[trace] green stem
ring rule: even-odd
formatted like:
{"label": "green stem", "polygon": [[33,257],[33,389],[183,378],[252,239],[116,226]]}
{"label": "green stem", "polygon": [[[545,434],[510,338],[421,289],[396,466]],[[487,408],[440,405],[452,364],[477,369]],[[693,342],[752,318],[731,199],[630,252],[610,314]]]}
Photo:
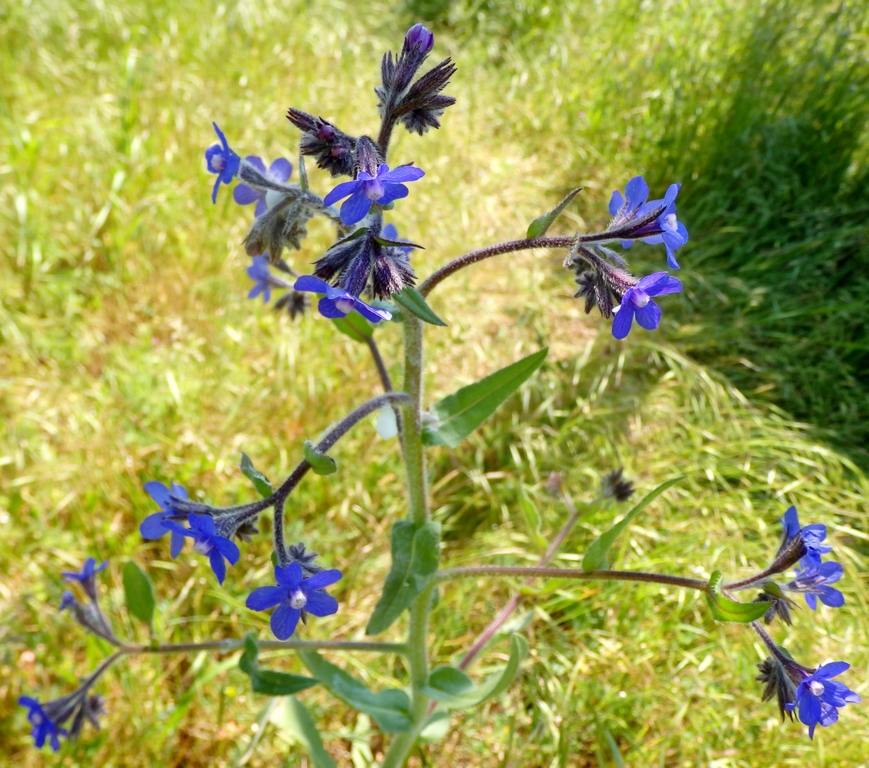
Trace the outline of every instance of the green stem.
{"label": "green stem", "polygon": [[[423,323],[417,318],[405,312],[404,326],[405,356],[404,390],[411,398],[411,405],[407,408],[403,434],[404,455],[406,467],[409,499],[408,520],[416,525],[423,525],[430,520],[427,495],[425,461],[422,439],[423,339]],[[427,643],[428,625],[432,591],[434,587],[433,583],[420,593],[410,607],[407,646],[412,700],[411,705],[412,728],[407,732],[399,734],[391,741],[380,768],[399,768],[405,764],[426,722],[429,699],[421,690],[427,681],[429,668]]]}
{"label": "green stem", "polygon": [[407,409],[407,422],[404,426],[404,451],[407,475],[409,499],[409,508],[408,519],[415,524],[427,523],[429,519],[424,456],[422,438],[423,336],[423,323],[417,318],[405,312],[404,328],[405,350],[405,368],[404,391],[410,398],[410,403]]}
{"label": "green stem", "polygon": [[[409,651],[404,643],[395,643],[330,640],[318,641],[314,640],[308,641],[299,640],[277,641],[257,641],[257,645],[260,650],[326,650],[367,651],[399,654],[404,655]],[[210,650],[226,653],[244,647],[244,639],[233,638],[228,640],[184,643],[171,643],[155,645],[124,645],[118,653],[129,654],[165,654],[198,652]]]}
{"label": "green stem", "polygon": [[600,580],[656,583],[708,592],[708,582],[701,580],[675,576],[642,572],[603,570],[585,571],[578,569],[567,569],[551,567],[495,566],[471,566],[444,570],[435,575],[434,581],[438,583],[457,578],[479,576],[515,576],[557,578],[563,578],[579,580]]}

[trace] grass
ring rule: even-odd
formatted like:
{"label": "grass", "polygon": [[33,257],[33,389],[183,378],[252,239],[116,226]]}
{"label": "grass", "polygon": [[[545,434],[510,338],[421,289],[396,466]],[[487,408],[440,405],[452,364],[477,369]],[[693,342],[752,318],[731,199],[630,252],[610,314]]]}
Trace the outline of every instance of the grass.
{"label": "grass", "polygon": [[[423,139],[401,134],[394,151],[429,172],[395,217],[399,230],[428,246],[417,264],[423,274],[466,250],[516,235],[567,186],[587,187],[568,227],[600,224],[608,193],[637,171],[662,184],[680,173],[691,240],[682,260],[687,299],[669,301],[660,333],[615,344],[597,318],[582,315],[555,254],[529,254],[481,265],[435,292],[431,305],[451,326],[430,335],[429,392],[433,399],[549,343],[551,359],[538,377],[459,450],[432,452],[433,502],[447,533],[446,565],[531,562],[566,513],[540,489],[550,470],[561,470],[577,499],[592,495],[600,474],[620,464],[646,490],[678,474],[687,478],[648,509],[620,542],[619,564],[703,576],[717,568],[735,577],[765,563],[778,541],[777,517],[793,502],[806,520],[825,521],[846,568],[844,609],[798,614],[794,631],[775,635],[804,663],[846,658],[850,684],[865,697],[869,650],[866,583],[865,364],[864,306],[866,98],[859,54],[866,21],[853,6],[664,3],[655,8],[511,2],[372,4],[361,14],[344,3],[106,4],[49,0],[10,7],[0,14],[0,223],[1,443],[0,538],[0,749],[14,765],[41,765],[16,702],[19,694],[63,695],[105,652],[56,611],[62,589],[57,573],[89,556],[112,558],[105,596],[119,631],[146,640],[123,611],[119,564],[130,557],[148,568],[160,596],[158,635],[167,640],[212,639],[268,629],[242,602],[271,568],[265,538],[248,547],[222,590],[192,557],[169,561],[166,546],[142,543],[136,525],[151,509],[141,483],[174,478],[220,505],[251,498],[236,465],[243,449],[274,479],[296,462],[301,445],[380,386],[365,352],[312,316],[295,324],[247,301],[246,259],[239,245],[249,217],[224,196],[212,208],[201,156],[215,118],[241,153],[294,156],[296,138],[281,116],[290,103],[360,132],[376,129],[372,95],[379,55],[418,17],[434,20],[438,49],[460,62],[443,131]],[[428,765],[612,765],[615,749],[629,766],[861,765],[869,727],[865,707],[847,707],[839,724],[808,741],[799,726],[781,725],[753,679],[762,652],[746,630],[711,622],[702,601],[667,588],[542,583],[525,604],[530,656],[509,694],[455,720],[444,742],[424,750]],[[62,765],[238,765],[257,738],[249,765],[300,764],[304,752],[226,656],[130,660],[104,678],[109,715],[59,758]],[[306,637],[360,637],[388,563],[388,529],[404,513],[398,450],[362,425],[336,450],[340,475],[308,480],[294,496],[291,530],[349,575],[337,591],[342,613],[308,627]],[[436,661],[454,660],[512,593],[515,584],[462,582],[443,590],[434,621]],[[350,766],[354,740],[372,727],[314,689],[302,696],[340,764]],[[399,662],[366,655],[333,659],[377,688],[405,675]],[[582,522],[559,562],[574,566],[588,541],[612,520],[612,510]],[[313,226],[299,268],[329,244],[328,228]],[[396,377],[400,341],[397,328],[377,334]],[[488,650],[474,677],[503,660],[504,641]],[[638,246],[629,254],[646,268],[653,257]],[[312,182],[324,192],[329,178],[313,171]],[[291,655],[270,663],[298,671]]]}

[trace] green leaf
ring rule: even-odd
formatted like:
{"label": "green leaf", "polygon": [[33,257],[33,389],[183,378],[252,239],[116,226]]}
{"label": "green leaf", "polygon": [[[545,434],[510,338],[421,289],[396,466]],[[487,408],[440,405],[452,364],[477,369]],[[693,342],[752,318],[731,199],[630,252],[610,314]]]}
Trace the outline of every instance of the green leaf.
{"label": "green leaf", "polygon": [[357,312],[351,312],[342,318],[334,318],[332,321],[338,331],[357,342],[364,343],[373,336],[374,330],[374,326]]}
{"label": "green leaf", "polygon": [[391,733],[410,731],[412,725],[409,697],[405,691],[395,688],[374,692],[367,688],[363,683],[324,659],[315,651],[301,651],[300,656],[313,675],[339,699],[348,705],[372,717],[384,732]]}
{"label": "green leaf", "polygon": [[257,492],[264,498],[272,495],[273,491],[272,483],[255,467],[247,454],[242,451],[242,456],[240,466],[242,472],[253,484]]}
{"label": "green leaf", "polygon": [[285,696],[294,694],[316,685],[317,681],[311,678],[267,669],[260,669],[258,663],[258,647],[253,633],[247,633],[244,639],[244,651],[239,660],[238,666],[250,679],[253,692],[274,696]]}
{"label": "green leaf", "polygon": [[406,286],[401,292],[392,294],[392,298],[402,307],[415,316],[427,323],[438,326],[446,327],[448,325],[438,317],[430,308],[420,293],[414,288],[410,286]]}
{"label": "green leaf", "polygon": [[718,621],[748,623],[762,617],[770,607],[770,603],[766,602],[752,603],[741,603],[733,600],[723,595],[721,588],[723,577],[721,571],[714,571],[710,577],[709,590],[706,594],[706,598],[713,616]]}
{"label": "green leaf", "polygon": [[319,475],[330,475],[337,472],[337,462],[331,457],[326,454],[318,452],[313,443],[309,440],[304,441],[304,457],[311,466],[313,471]]}
{"label": "green leaf", "polygon": [[449,666],[441,666],[433,670],[430,674],[426,685],[421,688],[422,692],[436,700],[446,702],[467,693],[474,688],[473,682],[462,670]]}
{"label": "green leaf", "polygon": [[529,239],[543,236],[548,230],[550,226],[583,188],[581,187],[572,190],[552,211],[542,215],[533,221],[529,226],[526,236]]}
{"label": "green leaf", "polygon": [[521,662],[527,654],[528,645],[523,636],[516,634],[511,635],[509,660],[502,670],[491,675],[481,684],[471,690],[448,699],[442,699],[446,707],[450,709],[466,709],[475,707],[487,700],[495,697],[507,690],[519,672]]}
{"label": "green leaf", "polygon": [[127,561],[123,567],[122,574],[126,603],[129,610],[135,617],[150,626],[152,622],[156,604],[152,583],[147,574],[133,561]]}
{"label": "green leaf", "polygon": [[308,191],[309,187],[309,182],[304,157],[305,156],[300,153],[299,157],[298,168],[299,173],[301,190],[304,192]]}
{"label": "green leaf", "polygon": [[426,722],[420,734],[420,741],[424,743],[433,743],[441,740],[446,737],[449,732],[450,716],[448,712],[438,709],[432,713]]}
{"label": "green leaf", "polygon": [[425,250],[422,245],[410,241],[400,240],[395,240],[379,237],[373,237],[374,241],[382,246],[391,247],[397,247],[401,248],[408,247],[418,249]]}
{"label": "green leaf", "polygon": [[541,366],[548,352],[547,347],[494,373],[475,383],[462,388],[432,406],[431,410],[440,422],[436,427],[426,427],[423,433],[423,442],[428,445],[443,445],[455,447],[481,424]]}
{"label": "green leaf", "polygon": [[383,591],[366,628],[366,633],[372,635],[381,633],[389,627],[424,589],[437,569],[439,558],[440,524],[431,522],[417,526],[407,521],[396,521],[391,532],[392,565],[384,583]]}
{"label": "green leaf", "polygon": [[269,719],[278,729],[288,734],[294,740],[302,744],[308,751],[311,763],[316,768],[336,768],[336,764],[327,751],[324,746],[315,722],[303,704],[292,696],[284,699],[280,706],[272,713]]}
{"label": "green leaf", "polygon": [[660,485],[648,494],[616,524],[595,539],[590,545],[583,559],[582,568],[586,572],[598,569],[605,562],[608,551],[619,535],[624,531],[637,515],[641,512],[656,498],[666,490],[682,480],[682,476],[672,479]]}

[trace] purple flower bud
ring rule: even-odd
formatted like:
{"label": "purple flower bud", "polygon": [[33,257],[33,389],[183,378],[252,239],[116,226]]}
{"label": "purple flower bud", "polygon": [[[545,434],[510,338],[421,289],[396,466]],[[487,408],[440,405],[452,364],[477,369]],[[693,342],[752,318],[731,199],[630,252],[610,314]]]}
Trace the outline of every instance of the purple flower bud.
{"label": "purple flower bud", "polygon": [[434,43],[434,35],[424,26],[420,22],[412,26],[405,35],[405,45],[409,49],[417,47],[420,53],[427,54],[432,50]]}

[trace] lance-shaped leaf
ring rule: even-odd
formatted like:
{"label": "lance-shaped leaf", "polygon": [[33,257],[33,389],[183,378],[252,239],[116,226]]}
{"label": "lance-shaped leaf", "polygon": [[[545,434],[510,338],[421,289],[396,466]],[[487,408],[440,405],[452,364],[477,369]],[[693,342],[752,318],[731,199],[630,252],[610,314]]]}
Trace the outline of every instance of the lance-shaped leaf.
{"label": "lance-shaped leaf", "polygon": [[242,472],[253,484],[258,493],[264,498],[269,496],[273,493],[273,488],[269,480],[256,468],[247,454],[242,452],[240,467]]}
{"label": "lance-shaped leaf", "polygon": [[616,524],[595,539],[589,546],[582,563],[583,570],[587,572],[598,569],[605,563],[608,550],[619,536],[628,526],[638,514],[644,510],[653,500],[666,490],[683,479],[683,477],[677,477],[662,484],[648,494]]}
{"label": "lance-shaped leaf", "polygon": [[475,687],[472,681],[461,669],[449,666],[442,666],[434,669],[430,674],[426,685],[421,688],[422,692],[434,699],[440,701],[449,701],[469,692]]}
{"label": "lance-shaped leaf", "polygon": [[409,312],[425,322],[433,325],[445,327],[448,325],[436,315],[427,304],[422,295],[414,288],[410,286],[406,286],[401,292],[392,294],[392,299]]}
{"label": "lance-shaped leaf", "polygon": [[747,603],[740,603],[725,596],[721,589],[723,577],[721,571],[716,571],[711,574],[709,585],[709,590],[706,594],[706,598],[713,616],[718,621],[748,623],[762,617],[770,607],[769,602]]}
{"label": "lance-shaped leaf", "polygon": [[551,225],[583,188],[581,187],[573,190],[551,211],[542,215],[533,221],[529,226],[526,237],[530,239],[543,236],[548,230]]}
{"label": "lance-shaped leaf", "polygon": [[292,696],[287,696],[271,714],[269,719],[277,728],[290,736],[293,740],[302,744],[307,750],[312,765],[316,768],[336,768],[336,764],[327,751],[324,746],[315,722],[302,703]]}
{"label": "lance-shaped leaf", "polygon": [[381,633],[389,627],[425,588],[437,570],[439,557],[440,524],[431,522],[417,526],[407,521],[397,521],[393,526],[391,533],[392,566],[385,580],[383,591],[366,628],[366,633],[372,635]]}
{"label": "lance-shaped leaf", "polygon": [[373,692],[360,681],[335,665],[325,660],[315,651],[301,651],[300,656],[310,671],[334,696],[353,708],[372,717],[384,732],[391,733],[409,731],[412,725],[409,697],[405,691],[396,688]]}
{"label": "lance-shaped leaf", "polygon": [[152,583],[147,574],[133,561],[129,561],[123,566],[122,577],[127,607],[132,614],[150,627],[152,621],[156,603]]}
{"label": "lance-shaped leaf", "polygon": [[285,696],[294,694],[313,686],[317,684],[317,680],[308,677],[259,668],[258,661],[258,646],[252,633],[248,633],[244,639],[244,650],[238,665],[242,672],[249,675],[253,692],[274,696]]}
{"label": "lance-shaped leaf", "polygon": [[313,471],[319,475],[330,475],[337,472],[337,463],[335,459],[323,453],[318,452],[312,441],[306,440],[303,447],[304,457],[311,466]]}
{"label": "lance-shaped leaf", "polygon": [[432,406],[431,410],[438,420],[437,426],[425,427],[422,441],[428,445],[443,445],[455,447],[481,424],[543,364],[549,348],[545,348],[474,383],[462,388]]}
{"label": "lance-shaped leaf", "polygon": [[[510,642],[510,654],[507,664],[498,672],[492,674],[478,686],[464,692],[448,697],[443,689],[439,690],[440,700],[449,709],[464,709],[473,708],[487,700],[495,697],[506,691],[512,683],[519,671],[521,662],[527,654],[528,648],[527,642],[523,636],[516,634],[512,634]],[[458,682],[458,678],[452,681],[454,687]]]}
{"label": "lance-shaped leaf", "polygon": [[372,337],[374,332],[374,326],[357,312],[352,312],[341,318],[334,318],[332,321],[338,331],[355,341],[361,343],[366,343],[368,339]]}

